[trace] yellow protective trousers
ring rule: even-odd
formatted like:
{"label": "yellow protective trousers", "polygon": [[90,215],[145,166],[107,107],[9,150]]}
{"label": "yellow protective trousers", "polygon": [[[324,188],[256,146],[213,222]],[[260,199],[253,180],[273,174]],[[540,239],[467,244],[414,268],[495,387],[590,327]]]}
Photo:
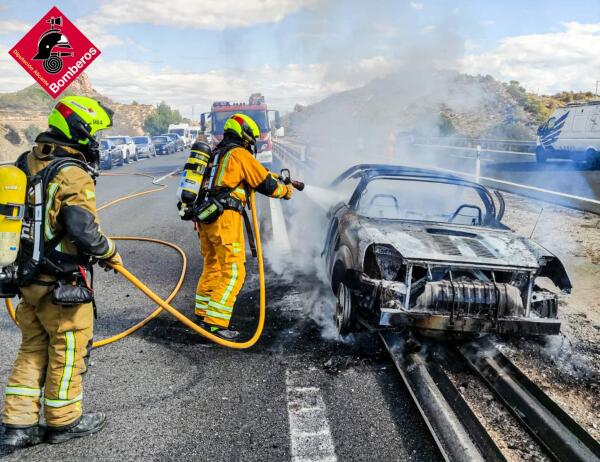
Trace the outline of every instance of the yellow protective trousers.
{"label": "yellow protective trousers", "polygon": [[53,304],[51,300],[52,287],[33,285],[21,289],[23,298],[16,311],[16,318],[22,333],[22,342],[5,390],[3,420],[5,424],[16,426],[30,426],[38,423],[42,401],[47,425],[53,427],[59,427],[71,424],[82,415],[82,374],[86,372],[88,358],[91,347],[93,324],[93,310],[92,303],[66,307]]}
{"label": "yellow protective trousers", "polygon": [[204,260],[202,273],[197,286],[195,305],[195,314],[204,318],[206,323],[223,328],[228,328],[230,322],[235,302],[244,282],[246,273],[245,268],[245,244],[242,214],[232,210],[225,210],[219,219],[210,225],[200,224],[198,232],[202,256]]}

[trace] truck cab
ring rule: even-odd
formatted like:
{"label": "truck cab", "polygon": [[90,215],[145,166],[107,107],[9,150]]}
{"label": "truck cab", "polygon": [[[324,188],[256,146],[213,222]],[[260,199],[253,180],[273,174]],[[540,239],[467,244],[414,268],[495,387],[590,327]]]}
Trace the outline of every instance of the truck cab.
{"label": "truck cab", "polygon": [[[254,94],[250,96],[248,103],[221,101],[214,102],[210,112],[201,114],[200,126],[203,132],[206,130],[207,122],[210,121],[210,136],[211,142],[213,149],[223,138],[225,122],[233,115],[237,113],[242,113],[252,118],[258,125],[260,129],[260,136],[257,140],[256,147],[256,158],[269,169],[273,161],[273,150],[271,132],[272,128],[280,129],[280,120],[279,111],[269,110],[262,95],[258,94]],[[274,124],[273,128],[269,117],[270,113],[274,113]]]}
{"label": "truck cab", "polygon": [[537,134],[536,159],[538,163],[544,163],[551,159],[568,159],[577,162],[585,162],[589,168],[600,169],[600,101],[584,103],[573,103],[557,109],[547,121],[538,128]]}

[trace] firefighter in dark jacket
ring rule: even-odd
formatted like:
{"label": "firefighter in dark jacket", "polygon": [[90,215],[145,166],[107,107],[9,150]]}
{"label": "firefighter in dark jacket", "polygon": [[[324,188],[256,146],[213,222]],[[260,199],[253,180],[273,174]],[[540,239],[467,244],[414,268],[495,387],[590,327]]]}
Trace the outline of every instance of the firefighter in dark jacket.
{"label": "firefighter in dark jacket", "polygon": [[[3,413],[4,432],[0,439],[0,444],[19,447],[28,446],[42,442],[58,443],[97,432],[104,426],[106,418],[103,413],[83,413],[82,402],[83,398],[82,375],[86,370],[92,339],[94,312],[92,303],[83,303],[72,306],[64,306],[53,301],[53,293],[58,280],[73,285],[90,283],[88,273],[92,263],[97,261],[108,270],[108,265],[123,264],[115,245],[100,229],[96,208],[94,172],[93,166],[98,162],[98,144],[94,135],[99,131],[112,126],[112,111],[93,99],[79,96],[69,96],[60,100],[49,116],[49,129],[37,137],[35,147],[20,158],[17,164],[29,177],[37,174],[58,159],[72,159],[79,160],[60,169],[50,181],[45,192],[45,212],[42,235],[48,252],[48,264],[41,268],[36,276],[24,285],[19,282],[22,299],[16,311],[17,322],[22,332],[22,342],[5,390]],[[39,426],[40,410],[43,402],[46,428]]]}

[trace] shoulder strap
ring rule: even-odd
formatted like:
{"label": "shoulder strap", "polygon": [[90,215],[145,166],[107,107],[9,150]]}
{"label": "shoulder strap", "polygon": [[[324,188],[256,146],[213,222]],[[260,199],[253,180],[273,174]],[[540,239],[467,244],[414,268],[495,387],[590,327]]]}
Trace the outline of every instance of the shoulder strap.
{"label": "shoulder strap", "polygon": [[19,155],[14,165],[25,173],[28,178],[31,176],[30,170],[29,169],[27,160],[28,156],[31,151],[27,151]]}

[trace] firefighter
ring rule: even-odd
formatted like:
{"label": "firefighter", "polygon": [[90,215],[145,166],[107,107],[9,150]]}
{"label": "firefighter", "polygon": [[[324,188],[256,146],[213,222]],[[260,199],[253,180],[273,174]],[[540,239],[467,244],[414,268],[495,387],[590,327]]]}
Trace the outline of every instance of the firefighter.
{"label": "firefighter", "polygon": [[202,223],[202,218],[198,226],[199,241],[204,261],[203,271],[197,286],[195,305],[195,313],[206,328],[216,335],[228,340],[233,340],[239,336],[239,332],[229,328],[235,300],[243,285],[245,277],[245,244],[242,212],[247,202],[248,187],[271,198],[292,199],[293,186],[282,183],[274,173],[269,172],[254,156],[250,150],[255,150],[256,139],[260,134],[259,127],[252,118],[243,114],[235,114],[227,120],[224,126],[224,138],[213,151],[213,166],[208,181],[209,195],[218,196],[225,209],[215,221],[209,224]]}
{"label": "firefighter", "polygon": [[[58,443],[95,433],[103,428],[106,418],[102,412],[82,413],[82,375],[87,371],[87,362],[92,343],[94,308],[89,296],[91,292],[89,270],[96,259],[107,271],[108,265],[123,264],[115,245],[100,229],[96,208],[94,176],[99,154],[95,133],[112,126],[112,111],[93,99],[79,96],[68,96],[59,101],[48,116],[49,129],[36,137],[36,144],[31,151],[22,155],[15,164],[27,174],[28,179],[44,177],[48,180],[44,191],[45,207],[41,232],[35,238],[42,240],[44,252],[39,259],[39,265],[32,273],[31,258],[24,266],[29,271],[19,275],[18,284],[22,296],[15,316],[22,333],[22,342],[5,390],[3,413],[4,433],[0,438],[0,444],[18,447],[30,446],[41,442]],[[43,402],[46,427],[39,426],[40,409]]]}

